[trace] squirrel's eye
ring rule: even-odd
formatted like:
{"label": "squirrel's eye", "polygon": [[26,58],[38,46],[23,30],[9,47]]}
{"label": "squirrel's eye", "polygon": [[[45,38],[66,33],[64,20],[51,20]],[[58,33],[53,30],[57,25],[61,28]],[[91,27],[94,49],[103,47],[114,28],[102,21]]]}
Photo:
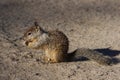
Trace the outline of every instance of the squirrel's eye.
{"label": "squirrel's eye", "polygon": [[33,34],[29,32],[28,35],[29,35]]}

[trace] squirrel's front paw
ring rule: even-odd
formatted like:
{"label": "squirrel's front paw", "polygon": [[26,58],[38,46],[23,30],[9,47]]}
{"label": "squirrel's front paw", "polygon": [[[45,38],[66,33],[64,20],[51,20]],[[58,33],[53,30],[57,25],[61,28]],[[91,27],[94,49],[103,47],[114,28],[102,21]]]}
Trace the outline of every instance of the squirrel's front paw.
{"label": "squirrel's front paw", "polygon": [[46,63],[50,63],[51,59],[47,57],[44,55],[41,57],[41,63],[46,64]]}

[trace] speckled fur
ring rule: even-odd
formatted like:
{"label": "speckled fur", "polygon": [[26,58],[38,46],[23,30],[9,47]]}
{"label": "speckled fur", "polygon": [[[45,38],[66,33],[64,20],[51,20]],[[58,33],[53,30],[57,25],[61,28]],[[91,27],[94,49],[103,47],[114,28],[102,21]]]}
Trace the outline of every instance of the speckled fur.
{"label": "speckled fur", "polygon": [[48,62],[52,63],[59,62],[71,61],[75,59],[76,57],[80,57],[81,56],[85,57],[91,60],[93,60],[101,64],[108,65],[111,63],[111,59],[110,57],[106,57],[102,54],[96,51],[88,49],[78,49],[73,52],[70,54],[66,53],[68,52],[69,45],[69,41],[66,35],[62,32],[57,30],[51,31],[47,31],[43,30],[40,26],[36,25],[32,27],[27,30],[24,35],[23,38],[24,45],[26,45],[28,47],[39,50],[43,50],[45,55],[44,54],[44,59],[43,59],[44,61],[50,63]]}
{"label": "speckled fur", "polygon": [[[46,62],[61,62],[66,61],[66,58],[65,58],[67,54],[69,43],[68,39],[65,34],[64,34],[60,31],[41,31],[39,27],[38,29],[39,26],[35,27],[37,26],[34,26],[30,28],[24,33],[23,39],[24,45],[28,46],[30,48],[38,49],[43,50],[45,54],[45,58]],[[27,35],[30,33],[31,33],[31,35]],[[38,35],[35,35],[36,34]]]}

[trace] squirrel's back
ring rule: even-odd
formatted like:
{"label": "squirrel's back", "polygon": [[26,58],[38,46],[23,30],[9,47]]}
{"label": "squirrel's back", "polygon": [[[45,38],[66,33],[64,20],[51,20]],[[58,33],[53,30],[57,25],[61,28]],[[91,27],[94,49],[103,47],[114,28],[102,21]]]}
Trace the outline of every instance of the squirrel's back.
{"label": "squirrel's back", "polygon": [[56,30],[54,31],[50,31],[48,32],[49,38],[49,45],[54,46],[54,48],[57,48],[62,50],[64,52],[62,53],[67,53],[69,45],[69,42],[67,37],[63,32]]}
{"label": "squirrel's back", "polygon": [[47,45],[44,45],[48,47],[44,48],[46,49],[44,50],[48,52],[45,52],[47,56],[49,56],[53,58],[53,63],[54,61],[57,62],[62,62],[68,60],[66,58],[69,46],[69,42],[67,37],[63,32],[56,30],[54,31],[48,31],[48,37],[49,35],[48,40],[48,41]]}

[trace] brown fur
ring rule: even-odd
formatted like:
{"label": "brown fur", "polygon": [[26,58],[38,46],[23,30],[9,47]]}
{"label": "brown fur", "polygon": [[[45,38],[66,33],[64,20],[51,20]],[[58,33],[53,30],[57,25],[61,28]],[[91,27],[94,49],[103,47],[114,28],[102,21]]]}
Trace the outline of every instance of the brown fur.
{"label": "brown fur", "polygon": [[50,42],[46,42],[39,46],[38,47],[33,47],[34,43],[36,42],[38,43],[38,46],[39,44],[38,39],[40,39],[35,37],[33,38],[27,39],[28,35],[28,33],[33,32],[36,30],[36,27],[32,27],[28,29],[25,33],[23,37],[24,42],[25,40],[25,45],[31,48],[38,49],[40,49],[44,51],[45,55],[45,61],[48,62],[60,62],[65,61],[65,57],[67,54],[69,43],[68,38],[65,36],[67,35],[65,35],[60,31],[50,31],[46,33],[48,36],[48,40],[46,40]]}
{"label": "brown fur", "polygon": [[92,50],[86,49],[78,49],[73,52],[70,54],[66,53],[68,52],[69,44],[69,42],[67,36],[62,32],[57,30],[53,31],[47,31],[43,30],[40,26],[36,25],[28,29],[25,33],[23,37],[24,45],[25,45],[31,48],[38,49],[39,51],[39,49],[44,51],[44,61],[47,62],[53,63],[67,61],[71,61],[75,59],[76,57],[81,56],[87,57],[87,58],[95,61],[101,64],[106,64],[104,65],[108,64],[107,65],[111,63],[111,61],[110,57],[106,57],[102,54],[98,52]]}

